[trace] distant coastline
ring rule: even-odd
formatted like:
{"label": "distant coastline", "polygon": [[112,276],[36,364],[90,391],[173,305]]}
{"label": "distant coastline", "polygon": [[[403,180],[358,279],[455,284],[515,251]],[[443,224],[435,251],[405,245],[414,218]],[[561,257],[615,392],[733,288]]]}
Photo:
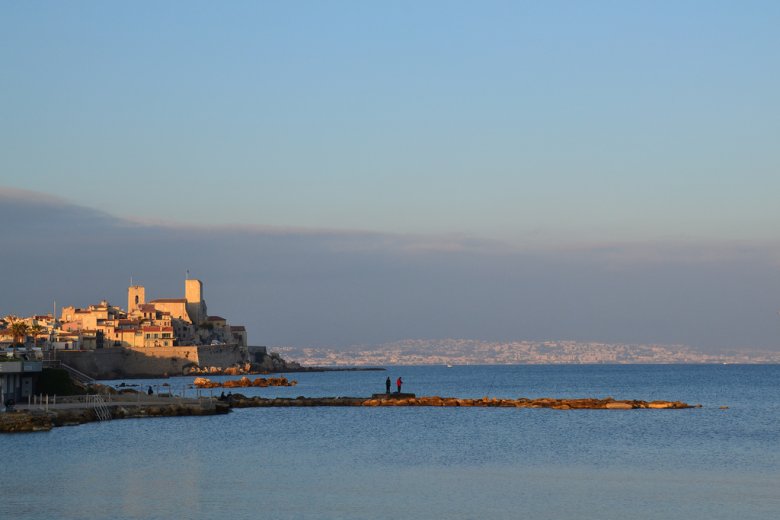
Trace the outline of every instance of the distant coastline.
{"label": "distant coastline", "polygon": [[715,353],[706,353],[685,345],[623,344],[595,342],[561,341],[528,341],[494,342],[466,339],[451,339],[435,340],[413,339],[377,345],[359,345],[342,349],[330,348],[279,346],[273,348],[285,357],[303,365],[325,367],[408,365],[487,365],[546,364],[780,364],[780,352],[767,352],[744,350]]}

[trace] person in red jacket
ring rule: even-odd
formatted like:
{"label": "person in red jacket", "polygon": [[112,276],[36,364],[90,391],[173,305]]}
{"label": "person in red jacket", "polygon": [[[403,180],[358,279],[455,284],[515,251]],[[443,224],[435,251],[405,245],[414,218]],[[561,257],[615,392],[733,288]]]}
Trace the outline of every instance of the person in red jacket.
{"label": "person in red jacket", "polygon": [[399,377],[396,382],[397,388],[399,394],[401,393],[401,389],[403,382],[401,377]]}

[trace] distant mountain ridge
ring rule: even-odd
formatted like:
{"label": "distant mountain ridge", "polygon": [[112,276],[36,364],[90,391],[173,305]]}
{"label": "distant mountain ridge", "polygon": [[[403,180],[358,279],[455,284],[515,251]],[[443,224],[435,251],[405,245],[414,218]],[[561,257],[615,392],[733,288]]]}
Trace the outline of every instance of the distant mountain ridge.
{"label": "distant mountain ridge", "polygon": [[361,345],[351,346],[343,349],[287,346],[274,348],[286,357],[304,365],[411,365],[434,364],[469,365],[478,364],[598,364],[609,363],[620,364],[663,363],[780,363],[780,353],[743,350],[717,353],[705,353],[685,345],[629,344],[560,340],[556,341],[527,341],[492,342],[468,339],[411,339],[377,345]]}

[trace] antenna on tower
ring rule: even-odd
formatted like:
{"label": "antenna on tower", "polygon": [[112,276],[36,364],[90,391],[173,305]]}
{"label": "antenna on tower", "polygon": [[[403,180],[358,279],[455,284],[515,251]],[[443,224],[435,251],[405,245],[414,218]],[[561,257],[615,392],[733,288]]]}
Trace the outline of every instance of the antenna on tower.
{"label": "antenna on tower", "polygon": [[186,270],[185,279],[188,280],[189,278],[189,269]]}
{"label": "antenna on tower", "polygon": [[130,286],[133,286],[133,277],[131,274],[130,279]]}

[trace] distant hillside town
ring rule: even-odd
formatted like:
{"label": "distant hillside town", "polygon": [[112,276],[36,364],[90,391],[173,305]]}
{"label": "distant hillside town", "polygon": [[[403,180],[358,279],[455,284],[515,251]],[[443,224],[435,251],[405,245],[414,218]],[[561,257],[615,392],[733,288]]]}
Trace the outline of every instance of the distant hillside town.
{"label": "distant hillside town", "polygon": [[279,347],[274,350],[301,363],[323,366],[339,366],[343,365],[366,366],[439,364],[456,365],[503,364],[597,364],[602,363],[619,364],[712,363],[780,363],[780,352],[764,352],[738,351],[718,353],[704,353],[684,345],[666,345],[622,344],[598,342],[566,341],[522,341],[492,342],[468,339],[411,339],[391,343],[355,346],[346,349],[299,347]]}

